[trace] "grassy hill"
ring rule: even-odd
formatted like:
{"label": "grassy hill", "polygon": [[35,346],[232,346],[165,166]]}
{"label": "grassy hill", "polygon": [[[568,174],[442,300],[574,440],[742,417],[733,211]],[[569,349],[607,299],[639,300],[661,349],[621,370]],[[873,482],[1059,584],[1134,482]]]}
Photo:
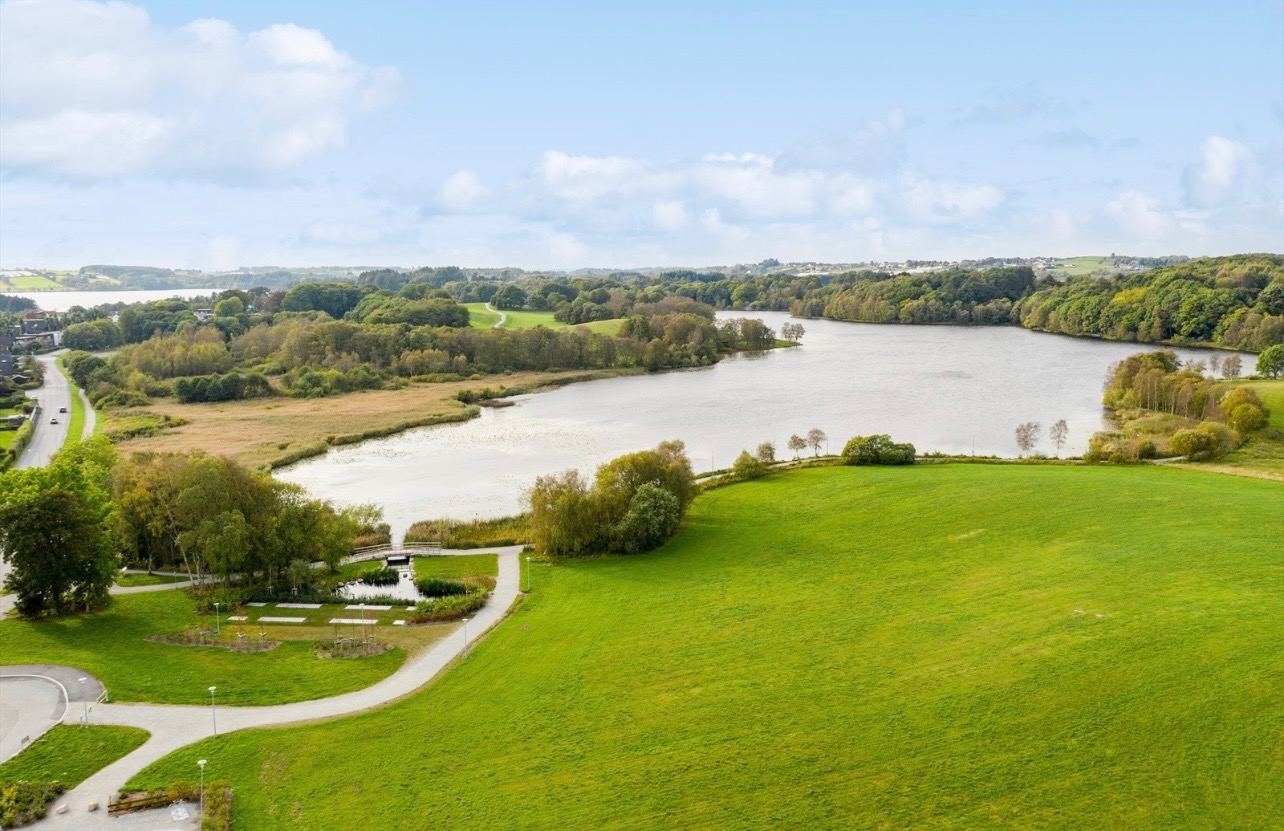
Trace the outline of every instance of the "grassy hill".
{"label": "grassy hill", "polygon": [[[554,313],[547,311],[507,311],[503,328],[523,329],[543,326],[552,329],[572,328],[569,324],[563,323],[554,319]],[[483,302],[464,304],[470,313],[470,325],[476,329],[489,329],[500,319],[499,313],[488,310]],[[593,331],[604,334],[614,334],[619,328],[622,320],[615,319],[603,321],[596,321],[583,325]]]}
{"label": "grassy hill", "polygon": [[234,784],[237,829],[458,828],[528,829],[725,828],[1279,828],[1284,825],[1282,736],[1284,729],[1284,520],[1279,483],[1156,468],[931,465],[900,469],[821,468],[778,475],[702,495],[677,539],[654,554],[535,568],[533,595],[464,661],[427,689],[391,707],[349,719],[289,729],[232,734],[182,750],[142,774],[135,785],[191,778],[198,757],[211,760],[207,773]]}

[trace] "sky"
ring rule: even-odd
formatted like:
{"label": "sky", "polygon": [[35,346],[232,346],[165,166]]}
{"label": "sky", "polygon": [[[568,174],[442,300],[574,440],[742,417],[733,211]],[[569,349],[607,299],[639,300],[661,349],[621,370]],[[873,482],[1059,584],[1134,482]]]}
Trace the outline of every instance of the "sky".
{"label": "sky", "polygon": [[845,2],[447,3],[430,2],[1,0],[0,5],[0,268],[72,268],[93,262],[218,270],[257,265],[604,267],[699,266],[778,260],[836,262],[1091,254],[1204,255],[1284,250],[1284,2]]}

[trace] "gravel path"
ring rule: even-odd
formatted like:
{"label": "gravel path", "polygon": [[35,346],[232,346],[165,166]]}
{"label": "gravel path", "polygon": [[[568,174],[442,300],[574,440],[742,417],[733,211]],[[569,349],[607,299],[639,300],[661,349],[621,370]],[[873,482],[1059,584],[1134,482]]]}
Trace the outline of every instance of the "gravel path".
{"label": "gravel path", "polygon": [[[150,739],[137,750],[103,769],[56,801],[55,806],[67,805],[66,813],[53,815],[30,827],[70,829],[116,828],[103,810],[88,812],[87,807],[93,801],[105,806],[109,797],[119,791],[129,779],[150,764],[180,748],[213,735],[215,717],[219,735],[243,729],[333,718],[376,708],[412,693],[433,679],[465,650],[464,634],[461,628],[423,653],[411,658],[396,673],[365,689],[333,697],[281,705],[257,707],[219,707],[213,716],[209,706],[141,704],[97,704],[90,722],[97,724],[115,724],[142,727],[151,733]],[[485,607],[469,620],[467,630],[470,645],[504,617],[520,592],[520,545],[502,548],[442,551],[452,555],[487,553],[498,553],[499,571],[496,587]],[[78,714],[68,713],[67,720],[75,724]]]}
{"label": "gravel path", "polygon": [[484,307],[488,310],[499,315],[499,320],[491,327],[494,329],[499,329],[503,327],[507,319],[506,313],[495,308],[487,301]]}

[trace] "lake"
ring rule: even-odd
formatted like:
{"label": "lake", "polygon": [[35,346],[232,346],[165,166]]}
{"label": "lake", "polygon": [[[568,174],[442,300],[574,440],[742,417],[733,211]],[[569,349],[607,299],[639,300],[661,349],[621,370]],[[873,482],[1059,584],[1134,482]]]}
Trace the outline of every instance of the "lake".
{"label": "lake", "polygon": [[[729,357],[713,367],[589,382],[510,399],[516,406],[482,410],[481,417],[465,423],[424,428],[335,450],[278,472],[279,478],[304,485],[311,493],[344,504],[373,502],[382,506],[396,536],[417,519],[503,516],[523,511],[522,492],[537,476],[574,466],[590,474],[598,464],[667,439],[683,439],[696,472],[728,467],[741,450],[770,439],[783,459],[789,435],[818,427],[829,435],[829,451],[838,453],[851,435],[886,433],[925,452],[1012,456],[1018,452],[1012,434],[1019,423],[1036,420],[1045,426],[1039,450],[1053,455],[1046,428],[1063,417],[1070,427],[1064,456],[1083,452],[1092,433],[1104,427],[1100,393],[1110,364],[1149,347],[1037,333],[1013,327],[896,326],[801,320],[807,331],[800,347]],[[790,318],[784,313],[750,313],[777,329]],[[1213,354],[1206,350],[1178,349],[1183,359],[1203,360]],[[1254,358],[1244,355],[1246,372]]]}
{"label": "lake", "polygon": [[212,294],[221,290],[210,288],[190,289],[94,291],[2,292],[6,295],[27,298],[35,301],[42,310],[49,312],[65,312],[74,306],[90,307],[107,303],[139,303],[174,298],[189,299],[200,296]]}

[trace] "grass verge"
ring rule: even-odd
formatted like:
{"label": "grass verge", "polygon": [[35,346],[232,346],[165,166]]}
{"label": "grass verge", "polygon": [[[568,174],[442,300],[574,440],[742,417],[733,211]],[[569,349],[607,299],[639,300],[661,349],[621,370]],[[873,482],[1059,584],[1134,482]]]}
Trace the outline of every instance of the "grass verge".
{"label": "grass verge", "polygon": [[70,413],[67,439],[68,443],[79,441],[82,437],[87,416],[85,403],[79,394],[80,390],[75,381],[71,379],[61,357],[55,360],[58,371],[66,378],[71,391]]}
{"label": "grass verge", "polygon": [[41,782],[56,783],[69,790],[93,774],[142,745],[150,735],[146,730],[132,727],[93,725],[86,728],[62,724],[53,727],[39,739],[16,756],[0,765],[0,784],[23,782]]}
{"label": "grass verge", "polygon": [[[778,474],[700,495],[676,540],[655,553],[535,567],[533,594],[465,660],[422,692],[381,710],[324,724],[237,733],[184,748],[140,774],[132,786],[161,785],[187,776],[198,757],[227,772],[237,794],[234,821],[241,831],[374,827],[395,831],[421,828],[424,804],[442,827],[549,829],[704,828],[1260,828],[1280,825],[1279,783],[1284,780],[1278,737],[1284,729],[1284,616],[1281,487],[1274,483],[1161,468],[939,464],[900,468],[819,467]],[[407,741],[407,726],[430,741]]]}

